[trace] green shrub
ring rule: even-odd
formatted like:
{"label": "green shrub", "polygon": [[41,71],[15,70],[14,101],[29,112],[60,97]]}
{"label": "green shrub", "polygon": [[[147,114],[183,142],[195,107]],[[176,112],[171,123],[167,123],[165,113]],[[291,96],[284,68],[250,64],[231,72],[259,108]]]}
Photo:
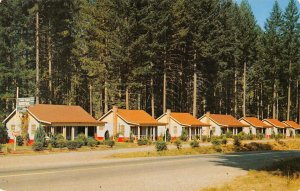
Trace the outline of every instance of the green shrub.
{"label": "green shrub", "polygon": [[228,142],[226,138],[224,138],[221,140],[221,144],[226,145],[227,145]]}
{"label": "green shrub", "polygon": [[111,148],[115,145],[115,141],[111,140],[105,140],[104,144],[110,147]]}
{"label": "green shrub", "polygon": [[97,140],[97,145],[104,145],[104,142],[102,141]]}
{"label": "green shrub", "polygon": [[281,138],[282,138],[280,134],[278,134],[274,136],[275,141],[278,142],[279,142]]}
{"label": "green shrub", "polygon": [[191,148],[194,148],[199,147],[199,142],[198,141],[194,139],[194,141],[193,139],[190,143]]}
{"label": "green shrub", "polygon": [[32,146],[32,149],[35,151],[40,151],[44,150],[44,146],[43,148],[44,144],[45,143],[39,142],[34,142]]}
{"label": "green shrub", "polygon": [[[168,129],[166,132],[166,141],[169,142],[171,141],[171,135]],[[165,140],[165,134],[163,137],[163,140]]]}
{"label": "green shrub", "polygon": [[78,141],[72,140],[66,142],[66,147],[70,150],[76,150],[79,146],[79,145]]}
{"label": "green shrub", "polygon": [[207,142],[208,137],[206,135],[202,135],[201,139],[202,137],[202,142]]}
{"label": "green shrub", "polygon": [[0,144],[6,144],[7,143],[9,139],[7,131],[7,129],[1,122],[0,124]]}
{"label": "green shrub", "polygon": [[156,149],[156,151],[163,151],[169,149],[167,147],[167,143],[163,141],[157,141],[155,145]]}
{"label": "green shrub", "polygon": [[50,144],[52,143],[48,144],[48,150],[51,151],[53,150],[53,146]]}
{"label": "green shrub", "polygon": [[256,137],[258,140],[262,140],[264,138],[264,134],[262,133],[257,133]]}
{"label": "green shrub", "polygon": [[79,141],[81,142],[79,143],[83,143],[82,146],[83,146],[87,145],[88,139],[85,135],[86,134],[80,133],[81,134],[77,135],[76,140]]}
{"label": "green shrub", "polygon": [[92,147],[96,147],[97,145],[97,140],[93,139],[94,138],[89,138],[87,141],[87,146]]}
{"label": "green shrub", "polygon": [[233,135],[232,131],[227,131],[225,134],[226,138],[232,138],[233,136]]}
{"label": "green shrub", "polygon": [[44,147],[46,144],[46,134],[44,128],[40,126],[36,131],[34,137],[34,142],[42,143]]}
{"label": "green shrub", "polygon": [[86,145],[84,141],[85,140],[79,139],[76,138],[75,140],[78,144],[78,148],[82,148],[81,147]]}
{"label": "green shrub", "polygon": [[238,133],[237,137],[241,140],[247,140],[248,139],[248,135],[244,132],[243,131],[239,133]]}
{"label": "green shrub", "polygon": [[174,142],[174,144],[179,151],[182,147],[182,143],[180,139],[176,139]]}
{"label": "green shrub", "polygon": [[0,144],[0,152],[3,152],[4,145],[2,144]]}
{"label": "green shrub", "polygon": [[137,144],[140,146],[149,144],[148,143],[148,139],[146,138],[141,138],[143,139],[139,139],[137,142]]}
{"label": "green shrub", "polygon": [[237,136],[235,137],[234,138],[233,145],[236,147],[240,147],[241,146],[241,142],[239,137]]}
{"label": "green shrub", "polygon": [[56,143],[57,148],[61,148],[61,149],[65,147],[66,147],[66,140],[64,139],[58,139]]}
{"label": "green shrub", "polygon": [[216,152],[222,152],[222,149],[220,145],[214,145],[213,147]]}
{"label": "green shrub", "polygon": [[23,141],[22,135],[21,137],[20,135],[16,137],[16,142],[18,146],[22,146],[24,142]]}
{"label": "green shrub", "polygon": [[214,136],[211,140],[211,142],[214,146],[218,146],[221,145],[221,140],[219,138],[215,137]]}
{"label": "green shrub", "polygon": [[183,127],[182,132],[180,138],[182,141],[187,141],[188,139],[188,133],[186,129],[184,128]]}

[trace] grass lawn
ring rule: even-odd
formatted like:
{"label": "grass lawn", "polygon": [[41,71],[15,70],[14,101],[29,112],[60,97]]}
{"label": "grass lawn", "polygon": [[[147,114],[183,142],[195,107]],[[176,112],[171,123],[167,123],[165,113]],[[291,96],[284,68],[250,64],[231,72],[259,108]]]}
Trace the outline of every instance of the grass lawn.
{"label": "grass lawn", "polygon": [[274,163],[272,166],[267,168],[260,171],[249,171],[248,175],[237,178],[231,182],[219,187],[216,187],[203,189],[200,191],[225,191],[223,190],[230,191],[296,191],[300,190],[300,158],[296,158],[292,159],[289,159]]}
{"label": "grass lawn", "polygon": [[113,154],[107,158],[124,158],[147,157],[151,157],[168,156],[191,155],[203,154],[222,153],[240,152],[245,151],[255,151],[278,150],[300,150],[300,142],[299,138],[294,140],[290,140],[275,142],[260,143],[256,143],[255,141],[242,144],[240,147],[236,148],[231,144],[223,145],[215,147],[213,146],[201,146],[197,148],[183,148],[179,150],[175,149],[171,149],[164,151],[157,152],[157,151],[142,152],[138,152],[124,153]]}
{"label": "grass lawn", "polygon": [[[15,155],[27,155],[48,154],[52,154],[66,152],[73,152],[75,151],[70,151],[66,148],[61,148],[63,149],[57,148],[53,148],[51,149],[45,148],[45,150],[43,151],[36,152],[32,150],[32,146],[16,146],[16,151],[13,151],[14,145],[12,144],[4,144],[3,147],[2,151],[3,151],[0,155],[8,156]],[[99,145],[96,147],[90,148],[92,147],[84,146],[75,150],[77,152],[93,151],[102,150],[119,149],[134,148],[141,147],[134,143],[122,143],[116,142],[114,147],[112,148],[111,148],[106,145]]]}

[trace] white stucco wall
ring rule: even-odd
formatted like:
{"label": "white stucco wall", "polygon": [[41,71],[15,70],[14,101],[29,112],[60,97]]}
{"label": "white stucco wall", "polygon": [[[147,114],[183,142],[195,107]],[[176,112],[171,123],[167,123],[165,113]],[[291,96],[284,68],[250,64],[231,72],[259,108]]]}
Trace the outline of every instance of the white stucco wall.
{"label": "white stucco wall", "polygon": [[12,126],[16,127],[15,128],[14,132],[15,131],[21,131],[21,118],[20,118],[18,113],[15,114],[7,121],[6,126],[8,133],[9,139],[14,139],[14,137],[12,135]]}
{"label": "white stucco wall", "polygon": [[248,134],[251,132],[251,134],[256,135],[256,128],[254,127],[249,123],[243,119],[239,120],[240,122],[246,125],[251,125],[248,127],[243,127],[243,133],[244,131],[247,135]]}
{"label": "white stucco wall", "polygon": [[[104,118],[100,121],[106,122],[104,126],[105,127],[97,127],[97,137],[104,137],[105,133],[108,129],[109,133],[109,135],[112,136],[113,134],[113,114],[112,112],[109,114]],[[124,129],[123,136],[128,138],[129,136],[130,138],[130,125],[127,124],[122,118],[118,117],[117,118],[117,131],[120,132],[122,124],[123,126],[124,124]]]}
{"label": "white stucco wall", "polygon": [[210,127],[205,127],[201,128],[203,129],[203,135],[208,135],[210,130],[212,130],[213,135],[216,136],[220,136],[221,134],[221,127],[213,121],[211,120],[208,121],[206,116],[205,115],[202,119],[198,119],[202,122],[205,123],[209,123]]}
{"label": "white stucco wall", "polygon": [[30,140],[34,140],[34,136],[35,132],[33,129],[33,125],[34,126],[36,127],[35,131],[38,127],[39,128],[40,125],[38,121],[34,119],[30,114],[28,117],[28,131]]}

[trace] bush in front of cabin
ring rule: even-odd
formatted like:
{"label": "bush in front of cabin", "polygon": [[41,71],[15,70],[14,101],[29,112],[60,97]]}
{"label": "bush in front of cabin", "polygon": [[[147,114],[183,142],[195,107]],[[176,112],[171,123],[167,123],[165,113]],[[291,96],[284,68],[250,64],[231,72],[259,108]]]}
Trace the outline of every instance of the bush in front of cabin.
{"label": "bush in front of cabin", "polygon": [[92,147],[96,147],[98,143],[97,140],[93,139],[94,138],[89,138],[87,141],[87,146]]}
{"label": "bush in front of cabin", "polygon": [[22,146],[24,143],[22,136],[21,137],[20,135],[16,137],[16,142],[18,146]]}
{"label": "bush in front of cabin", "polygon": [[86,134],[80,133],[76,138],[76,140],[81,142],[82,144],[83,142],[82,146],[83,146],[87,145],[88,141],[88,138],[84,135]]}
{"label": "bush in front of cabin", "polygon": [[195,139],[191,141],[190,144],[191,148],[195,148],[199,147],[199,142]]}
{"label": "bush in front of cabin", "polygon": [[213,146],[217,146],[221,145],[222,142],[220,138],[216,137],[212,137],[211,142]]}
{"label": "bush in front of cabin", "polygon": [[161,151],[168,150],[167,145],[167,143],[163,141],[158,141],[155,143],[156,151]]}
{"label": "bush in front of cabin", "polygon": [[141,138],[143,139],[139,139],[137,142],[137,144],[140,146],[149,144],[148,143],[148,139],[146,138]]}
{"label": "bush in front of cabin", "polygon": [[38,142],[43,144],[44,147],[46,144],[46,135],[45,131],[43,127],[39,127],[36,131],[34,137],[34,142]]}
{"label": "bush in front of cabin", "polygon": [[63,149],[62,148],[66,147],[66,140],[64,139],[58,139],[56,143],[57,148]]}
{"label": "bush in front of cabin", "polygon": [[202,142],[207,142],[208,140],[208,136],[206,135],[202,135],[201,140],[202,138]]}
{"label": "bush in front of cabin", "polygon": [[106,140],[105,139],[104,144],[110,147],[111,148],[115,145],[115,141],[113,140]]}
{"label": "bush in front of cabin", "polygon": [[258,140],[262,140],[264,138],[264,134],[262,133],[257,133],[256,137]]}
{"label": "bush in front of cabin", "polygon": [[79,146],[79,145],[78,141],[72,140],[66,142],[66,147],[70,150],[76,150]]}
{"label": "bush in front of cabin", "polygon": [[0,144],[6,144],[7,143],[9,139],[7,131],[7,129],[1,122],[0,124]]}
{"label": "bush in front of cabin", "polygon": [[188,133],[186,129],[184,128],[183,127],[182,132],[180,138],[182,141],[187,141],[188,139]]}
{"label": "bush in front of cabin", "polygon": [[32,149],[35,151],[40,151],[44,150],[44,143],[40,142],[34,142],[32,145]]}
{"label": "bush in front of cabin", "polygon": [[179,151],[182,147],[182,141],[180,139],[176,139],[174,142],[174,144]]}

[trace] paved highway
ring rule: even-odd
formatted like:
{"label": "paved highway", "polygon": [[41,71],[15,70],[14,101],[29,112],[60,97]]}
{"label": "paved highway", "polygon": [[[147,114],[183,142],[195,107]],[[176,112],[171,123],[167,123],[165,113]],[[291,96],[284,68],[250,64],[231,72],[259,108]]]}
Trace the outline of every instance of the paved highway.
{"label": "paved highway", "polygon": [[[151,190],[163,191],[170,190],[179,191],[194,190],[223,183],[231,180],[235,177],[241,175],[245,175],[249,169],[256,169],[272,163],[272,161],[289,157],[300,156],[300,151],[287,151],[283,152],[274,152],[242,153],[222,155],[207,155],[149,158],[123,159],[99,159],[95,161],[69,164],[66,161],[57,166],[53,165],[49,166],[45,162],[44,166],[35,161],[35,156],[28,156],[31,160],[31,166],[26,165],[23,167],[19,164],[18,168],[1,168],[0,166],[0,189],[11,191],[25,190],[36,191],[47,190],[51,191],[68,190],[76,191],[83,190],[96,190],[100,191],[117,190],[128,190],[132,191]],[[0,161],[3,167],[6,165]],[[10,158],[6,158],[6,163]]]}

